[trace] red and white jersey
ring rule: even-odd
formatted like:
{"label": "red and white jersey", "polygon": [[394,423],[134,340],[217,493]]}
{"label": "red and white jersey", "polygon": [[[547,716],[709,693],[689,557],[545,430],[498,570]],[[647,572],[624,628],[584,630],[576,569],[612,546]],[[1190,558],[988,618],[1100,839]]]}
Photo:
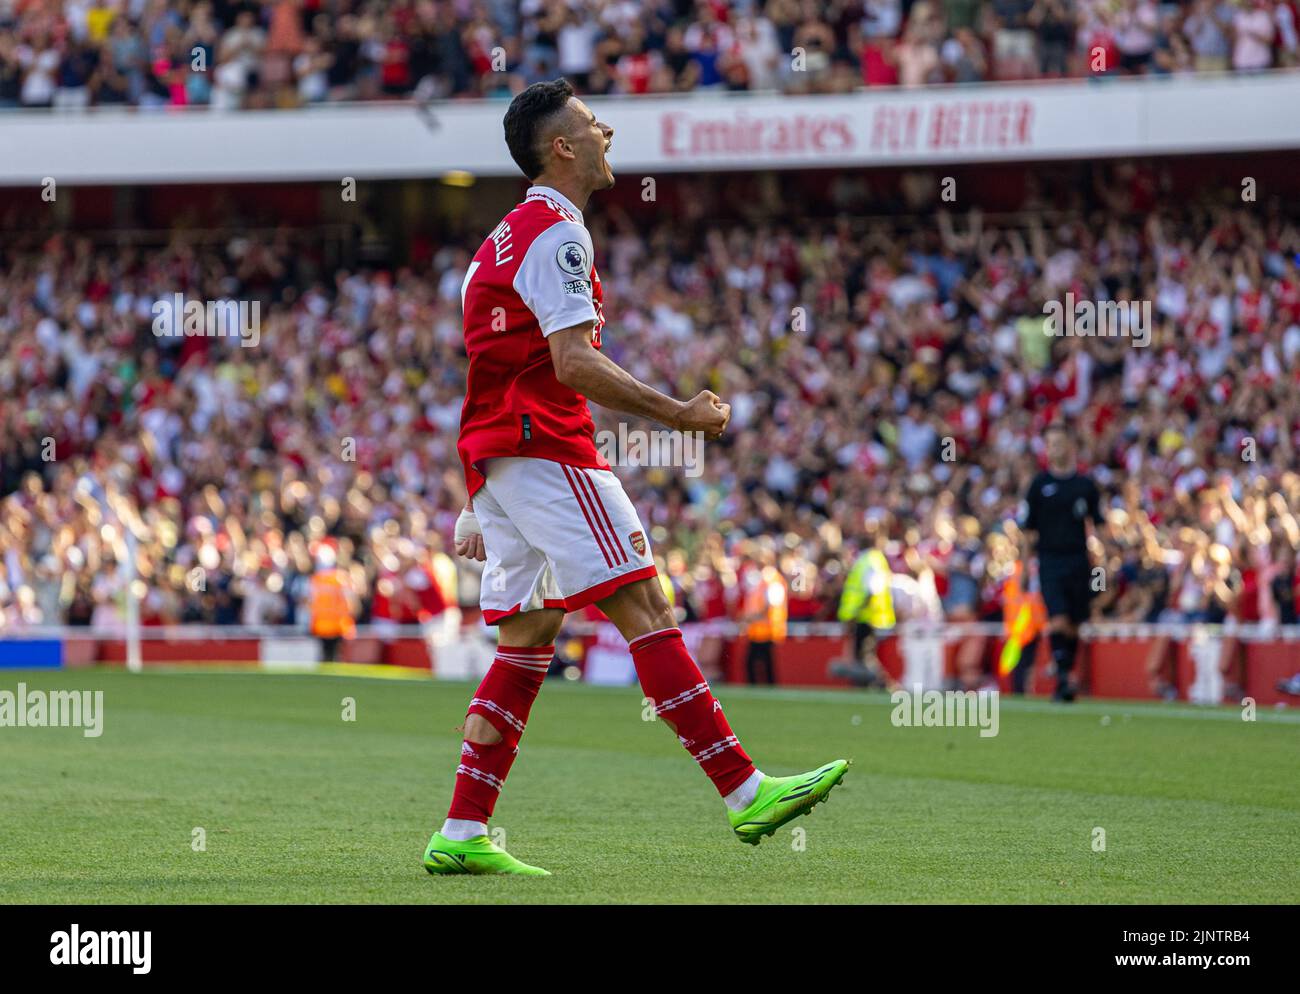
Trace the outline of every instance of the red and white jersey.
{"label": "red and white jersey", "polygon": [[592,347],[599,348],[603,317],[601,284],[595,268],[592,242],[579,210],[558,191],[535,185],[484,241],[469,266],[462,288],[465,344],[470,364],[458,448],[471,496],[483,485],[483,461],[493,457],[526,457],[550,460],[578,467],[609,469],[594,445],[594,425],[586,398],[556,379],[546,336],[588,321],[593,322]]}

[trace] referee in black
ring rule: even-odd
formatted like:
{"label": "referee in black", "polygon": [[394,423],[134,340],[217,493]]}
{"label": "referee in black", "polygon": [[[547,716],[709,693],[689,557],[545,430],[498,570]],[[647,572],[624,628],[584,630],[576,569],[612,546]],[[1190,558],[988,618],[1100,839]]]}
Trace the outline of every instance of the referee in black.
{"label": "referee in black", "polygon": [[1024,536],[1023,561],[1029,563],[1029,553],[1037,552],[1039,584],[1049,619],[1049,640],[1057,677],[1053,700],[1070,702],[1076,693],[1070,676],[1078,649],[1078,625],[1089,618],[1093,588],[1087,543],[1089,535],[1088,522],[1101,525],[1100,493],[1095,481],[1078,471],[1074,446],[1065,425],[1054,423],[1045,432],[1048,469],[1035,475],[1026,496],[1020,523]]}

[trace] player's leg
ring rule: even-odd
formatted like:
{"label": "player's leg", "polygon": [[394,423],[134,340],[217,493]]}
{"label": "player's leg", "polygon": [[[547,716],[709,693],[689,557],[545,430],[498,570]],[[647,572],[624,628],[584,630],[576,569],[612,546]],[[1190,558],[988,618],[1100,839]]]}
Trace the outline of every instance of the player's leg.
{"label": "player's leg", "polygon": [[[472,744],[493,745],[502,741],[504,736],[499,726],[503,721],[494,714],[493,708],[512,704],[523,709],[530,708],[554,654],[554,642],[566,613],[561,609],[543,609],[504,617],[498,624],[498,651],[492,667],[475,694],[464,724],[464,739]],[[504,698],[506,704],[501,704],[488,688],[488,679],[495,671],[501,672],[506,683],[518,683],[527,677],[527,686],[522,689],[528,700],[515,701]]]}
{"label": "player's leg", "polygon": [[554,642],[565,612],[555,609],[543,609],[514,615],[501,621],[497,654],[471,699],[463,729],[463,741],[453,797],[442,834],[451,839],[467,839],[486,834],[486,827],[516,757],[528,717],[554,655]]}
{"label": "player's leg", "polygon": [[1072,573],[1060,564],[1040,560],[1039,569],[1041,591],[1048,616],[1048,628],[1049,648],[1056,676],[1053,700],[1071,702],[1074,697],[1071,675],[1077,642],[1077,630],[1072,618],[1073,613],[1071,583]]}
{"label": "player's leg", "polygon": [[1081,653],[1081,641],[1080,628],[1091,616],[1092,600],[1095,595],[1092,584],[1092,570],[1086,560],[1077,564],[1070,576],[1067,589],[1068,626],[1066,630],[1068,669],[1071,675],[1064,700],[1073,701],[1079,681],[1075,675]]}
{"label": "player's leg", "polygon": [[742,841],[755,844],[794,818],[811,811],[842,779],[849,763],[840,759],[794,777],[770,777],[755,770],[694,660],[687,651],[672,610],[656,577],[628,584],[597,603],[628,641],[643,693],[654,703],[656,715],[670,728],[712,782],[726,804],[732,829]]}
{"label": "player's leg", "polygon": [[[754,769],[683,641],[672,610],[660,586],[646,532],[624,490],[612,472],[524,458],[494,460],[491,482],[497,485],[493,491],[512,520],[546,556],[558,590],[559,603],[570,612],[596,602],[627,639],[644,694],[656,702],[656,712],[670,725],[731,807],[751,811],[760,792],[765,802],[778,790]],[[779,807],[779,814],[816,803],[842,777],[846,763],[821,769],[814,782],[794,799],[787,788],[768,807]]]}
{"label": "player's leg", "polygon": [[517,466],[517,472],[527,471],[534,482],[510,508],[539,539],[550,560],[567,609],[572,610],[596,602],[628,642],[643,691],[730,804],[748,804],[761,777],[745,754],[696,664],[685,647],[676,619],[660,584],[646,534],[634,507],[613,472],[542,463],[540,467]]}
{"label": "player's leg", "polygon": [[1055,700],[1068,702],[1074,700],[1074,690],[1071,673],[1074,664],[1077,644],[1077,629],[1068,614],[1049,617],[1049,644],[1056,674],[1056,685],[1053,696]]}
{"label": "player's leg", "polygon": [[554,654],[553,642],[564,612],[546,609],[515,616],[518,620],[504,626],[496,657],[476,690],[468,709],[452,801],[442,828],[430,841],[423,860],[430,873],[505,873],[543,876],[547,872],[516,860],[489,839],[487,826],[519,749],[519,744],[532,706]]}
{"label": "player's leg", "polygon": [[673,611],[656,576],[623,586],[597,604],[628,642],[643,693],[654,703],[656,714],[671,728],[731,807],[748,805],[761,778],[731,728],[696,663],[687,651]]}
{"label": "player's leg", "polygon": [[452,801],[444,824],[426,848],[424,864],[430,873],[546,873],[516,860],[489,840],[486,827],[516,756],[528,716],[554,654],[554,640],[562,622],[564,610],[544,607],[552,580],[544,555],[530,546],[494,497],[490,479],[474,500],[487,554],[480,600],[485,620],[498,625],[499,637],[497,655],[476,690],[467,709]]}

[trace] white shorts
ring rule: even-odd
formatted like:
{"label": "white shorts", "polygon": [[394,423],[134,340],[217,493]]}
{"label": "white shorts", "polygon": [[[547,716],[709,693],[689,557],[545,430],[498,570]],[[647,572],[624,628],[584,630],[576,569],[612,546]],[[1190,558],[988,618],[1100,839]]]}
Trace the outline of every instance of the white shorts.
{"label": "white shorts", "polygon": [[574,467],[544,459],[498,456],[487,461],[485,482],[472,499],[487,553],[479,599],[485,623],[494,624],[513,614],[549,607],[573,611],[605,598],[624,585],[656,575],[648,537],[629,498],[612,471]]}

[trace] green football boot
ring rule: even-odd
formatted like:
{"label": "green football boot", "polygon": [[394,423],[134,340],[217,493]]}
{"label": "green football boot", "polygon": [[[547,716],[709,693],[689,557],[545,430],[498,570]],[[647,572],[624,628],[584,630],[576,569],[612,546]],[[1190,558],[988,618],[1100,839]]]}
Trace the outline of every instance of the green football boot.
{"label": "green football boot", "polygon": [[464,841],[449,840],[439,832],[432,835],[423,857],[424,868],[431,874],[463,875],[468,874],[508,874],[538,876],[550,876],[549,872],[544,869],[523,863],[492,842],[486,834]]}
{"label": "green football boot", "polygon": [[816,804],[826,799],[832,788],[840,783],[851,762],[840,759],[807,773],[786,777],[763,776],[754,801],[744,810],[727,812],[734,832],[741,841],[757,846],[762,837],[774,834],[776,830],[798,816],[808,814]]}

